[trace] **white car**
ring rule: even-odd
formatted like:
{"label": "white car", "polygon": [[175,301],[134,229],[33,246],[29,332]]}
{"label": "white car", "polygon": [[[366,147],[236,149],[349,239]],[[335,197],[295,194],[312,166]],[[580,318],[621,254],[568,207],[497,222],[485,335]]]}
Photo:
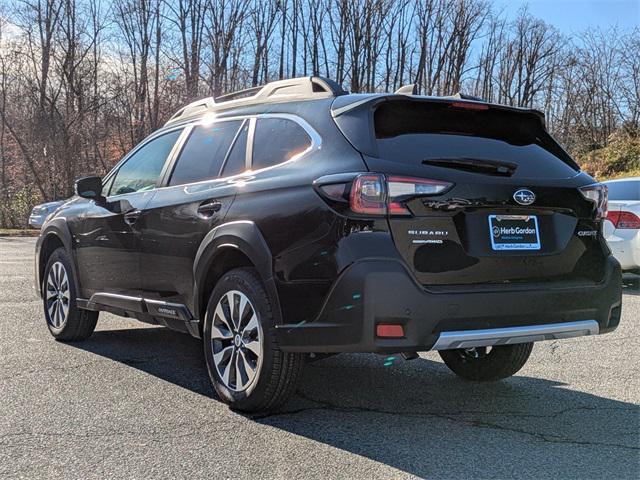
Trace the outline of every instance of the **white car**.
{"label": "white car", "polygon": [[621,264],[623,270],[640,273],[640,177],[633,177],[603,182],[608,188],[608,209],[607,218],[604,223],[603,233],[614,256]]}
{"label": "white car", "polygon": [[65,201],[53,201],[37,205],[33,208],[28,221],[29,226],[36,229],[40,229],[48,215],[55,211],[58,207],[62,205]]}

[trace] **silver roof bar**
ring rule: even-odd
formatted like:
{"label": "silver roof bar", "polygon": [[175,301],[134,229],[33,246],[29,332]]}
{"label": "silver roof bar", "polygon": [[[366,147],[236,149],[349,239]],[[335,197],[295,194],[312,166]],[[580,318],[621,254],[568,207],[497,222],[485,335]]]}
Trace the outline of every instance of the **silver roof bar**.
{"label": "silver roof bar", "polygon": [[179,110],[168,121],[165,126],[180,122],[207,112],[214,112],[231,108],[263,103],[302,100],[333,97],[347,93],[340,85],[326,78],[325,77],[301,77],[271,82],[261,87],[255,87],[244,90],[223,95],[216,98],[210,97],[193,102]]}

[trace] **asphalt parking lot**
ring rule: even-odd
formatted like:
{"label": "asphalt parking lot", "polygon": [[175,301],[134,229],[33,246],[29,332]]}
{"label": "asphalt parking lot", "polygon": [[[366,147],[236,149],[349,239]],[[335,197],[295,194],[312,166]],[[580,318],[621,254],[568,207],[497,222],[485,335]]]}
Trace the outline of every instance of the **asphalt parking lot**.
{"label": "asphalt parking lot", "polygon": [[216,398],[207,377],[199,341],[186,335],[101,313],[96,333],[87,341],[68,345],[54,341],[46,330],[40,303],[32,289],[33,239],[0,238],[0,477],[5,478],[368,478],[640,478],[640,285],[629,278],[625,287],[622,325],[610,335],[537,344],[527,365],[516,377],[491,385],[464,383],[449,372],[434,352],[409,362],[372,355],[339,355],[308,365],[299,392],[282,413],[251,418],[232,412]]}

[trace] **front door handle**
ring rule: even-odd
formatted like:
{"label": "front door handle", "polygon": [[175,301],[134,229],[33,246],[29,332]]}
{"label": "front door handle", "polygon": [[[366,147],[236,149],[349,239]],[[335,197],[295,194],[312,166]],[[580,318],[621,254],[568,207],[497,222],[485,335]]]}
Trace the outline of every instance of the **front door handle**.
{"label": "front door handle", "polygon": [[128,212],[124,214],[124,220],[126,224],[131,225],[135,224],[139,217],[140,217],[141,211],[139,210],[134,210]]}
{"label": "front door handle", "polygon": [[197,209],[198,214],[202,217],[207,218],[211,217],[222,208],[222,202],[215,200],[209,200],[200,204]]}

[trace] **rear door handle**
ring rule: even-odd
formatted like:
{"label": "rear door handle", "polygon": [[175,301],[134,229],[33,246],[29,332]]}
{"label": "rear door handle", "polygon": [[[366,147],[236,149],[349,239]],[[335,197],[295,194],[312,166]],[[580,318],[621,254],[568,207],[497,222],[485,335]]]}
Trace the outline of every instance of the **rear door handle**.
{"label": "rear door handle", "polygon": [[131,225],[135,224],[139,217],[140,217],[141,211],[139,210],[134,210],[124,214],[124,220],[126,224]]}
{"label": "rear door handle", "polygon": [[211,217],[222,208],[222,202],[215,200],[207,200],[199,205],[197,209],[198,214],[202,217],[207,218]]}

